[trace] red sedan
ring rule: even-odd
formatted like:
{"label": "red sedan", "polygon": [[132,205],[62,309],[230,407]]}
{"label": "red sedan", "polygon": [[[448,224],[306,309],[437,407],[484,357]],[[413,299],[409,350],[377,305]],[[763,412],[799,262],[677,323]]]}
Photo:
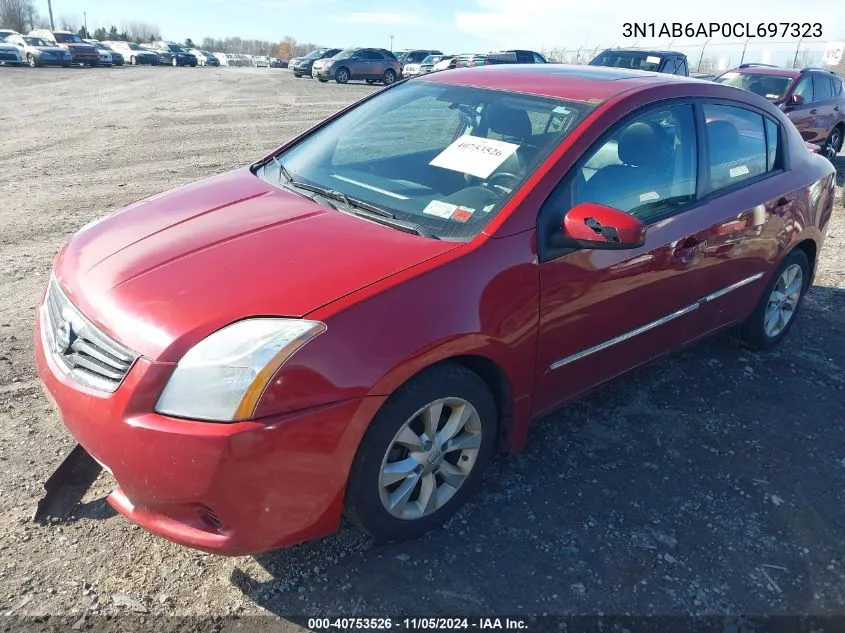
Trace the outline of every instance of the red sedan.
{"label": "red sedan", "polygon": [[35,340],[38,372],[69,430],[119,483],[109,500],[118,511],[155,534],[213,553],[253,553],[327,535],[336,529],[344,513],[380,542],[415,537],[445,521],[472,493],[495,450],[519,450],[530,422],[621,373],[727,327],[756,349],[775,345],[787,334],[811,282],[834,202],[834,167],[810,151],[783,112],[760,96],[718,84],[618,69],[535,65],[482,67],[420,77],[375,93],[304,133],[255,165],[148,198],[82,229],[59,253],[40,311]]}

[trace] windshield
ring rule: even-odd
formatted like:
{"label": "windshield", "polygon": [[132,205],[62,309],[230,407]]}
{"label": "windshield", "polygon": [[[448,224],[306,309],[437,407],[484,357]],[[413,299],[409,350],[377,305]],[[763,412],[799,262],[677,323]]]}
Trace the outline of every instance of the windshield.
{"label": "windshield", "polygon": [[[442,239],[470,239],[482,230],[557,145],[565,138],[594,106],[583,103],[472,87],[419,81],[398,85],[359,105],[277,157],[294,180],[340,192],[394,214],[395,218],[421,225]],[[277,163],[270,160],[260,171],[269,182],[285,184]]]}
{"label": "windshield", "polygon": [[147,49],[142,48],[139,44],[133,43],[129,43],[128,45],[129,49],[136,51],[143,51]]}
{"label": "windshield", "polygon": [[428,55],[421,63],[421,65],[433,64],[436,63],[442,59],[442,56],[436,55]]}
{"label": "windshield", "polygon": [[83,43],[81,39],[78,35],[73,34],[59,33],[54,33],[54,36],[57,42],[64,43]]}
{"label": "windshield", "polygon": [[660,66],[662,58],[657,55],[652,55],[645,52],[615,51],[605,51],[590,62],[590,65],[623,68],[647,71],[657,71]]}
{"label": "windshield", "polygon": [[25,37],[24,39],[27,44],[31,46],[38,47],[47,47],[51,45],[44,40],[40,38],[32,37]]}
{"label": "windshield", "polygon": [[359,49],[351,48],[342,50],[333,56],[333,59],[343,59],[351,57]]}
{"label": "windshield", "polygon": [[748,74],[736,72],[728,72],[714,79],[715,82],[734,87],[750,91],[758,95],[771,100],[777,100],[782,99],[787,91],[792,80],[792,77],[784,76],[761,74]]}
{"label": "windshield", "polygon": [[184,48],[178,45],[174,44],[169,44],[167,45],[170,51],[177,52],[186,52]]}
{"label": "windshield", "polygon": [[324,49],[319,49],[308,53],[305,57],[305,59],[318,59],[327,51]]}

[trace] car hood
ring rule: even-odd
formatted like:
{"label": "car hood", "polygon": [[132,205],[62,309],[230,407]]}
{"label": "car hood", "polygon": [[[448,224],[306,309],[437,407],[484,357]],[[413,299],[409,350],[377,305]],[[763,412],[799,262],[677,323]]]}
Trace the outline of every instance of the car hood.
{"label": "car hood", "polygon": [[9,50],[18,51],[19,49],[17,46],[3,42],[4,43],[0,43],[0,50]]}
{"label": "car hood", "polygon": [[46,52],[59,54],[63,54],[67,52],[65,48],[58,46],[39,46],[35,47],[29,47],[41,52]]}
{"label": "car hood", "polygon": [[61,251],[55,266],[56,275],[68,295],[82,312],[117,339],[145,356],[165,361],[178,359],[186,349],[209,333],[235,320],[254,315],[304,316],[322,306],[380,280],[458,247],[462,243],[426,239],[337,211],[271,185],[244,169],[214,177],[142,200],[89,225],[76,234]]}

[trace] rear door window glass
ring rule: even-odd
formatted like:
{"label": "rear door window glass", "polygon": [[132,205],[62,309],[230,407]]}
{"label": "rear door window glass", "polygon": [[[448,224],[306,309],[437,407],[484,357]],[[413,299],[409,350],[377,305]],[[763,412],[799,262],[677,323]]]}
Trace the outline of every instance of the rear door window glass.
{"label": "rear door window glass", "polygon": [[711,191],[723,189],[768,172],[768,159],[766,135],[763,115],[738,107],[708,104],[704,104],[703,108],[710,161],[710,185]]}

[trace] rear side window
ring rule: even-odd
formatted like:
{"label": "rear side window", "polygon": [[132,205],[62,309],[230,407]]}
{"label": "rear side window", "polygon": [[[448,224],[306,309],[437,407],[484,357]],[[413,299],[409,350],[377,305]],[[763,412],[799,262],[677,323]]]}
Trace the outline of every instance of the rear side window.
{"label": "rear side window", "polygon": [[806,76],[800,79],[792,95],[798,95],[803,97],[805,102],[808,103],[814,101],[814,89],[812,77]]}
{"label": "rear side window", "polygon": [[739,107],[705,104],[703,107],[710,162],[709,166],[711,191],[723,189],[765,173],[768,169],[767,139],[763,116]]}
{"label": "rear side window", "polygon": [[833,86],[831,80],[827,77],[820,75],[813,75],[813,80],[814,100],[818,101],[830,99],[833,97]]}
{"label": "rear side window", "polygon": [[532,53],[533,58],[535,63],[543,64],[547,63],[547,60],[540,55],[536,53]]}
{"label": "rear side window", "polygon": [[678,62],[678,67],[675,74],[679,75],[688,76],[689,73],[687,63],[685,59],[681,59],[679,63]]}
{"label": "rear side window", "polygon": [[665,63],[665,65],[661,71],[662,72],[668,74],[674,74],[677,69],[677,60],[674,58],[668,58]]}
{"label": "rear side window", "polygon": [[678,212],[681,207],[695,198],[697,145],[693,111],[691,105],[675,105],[651,110],[633,119],[620,124],[604,142],[590,152],[576,170],[574,204],[594,202],[625,211],[647,223],[659,217]]}

